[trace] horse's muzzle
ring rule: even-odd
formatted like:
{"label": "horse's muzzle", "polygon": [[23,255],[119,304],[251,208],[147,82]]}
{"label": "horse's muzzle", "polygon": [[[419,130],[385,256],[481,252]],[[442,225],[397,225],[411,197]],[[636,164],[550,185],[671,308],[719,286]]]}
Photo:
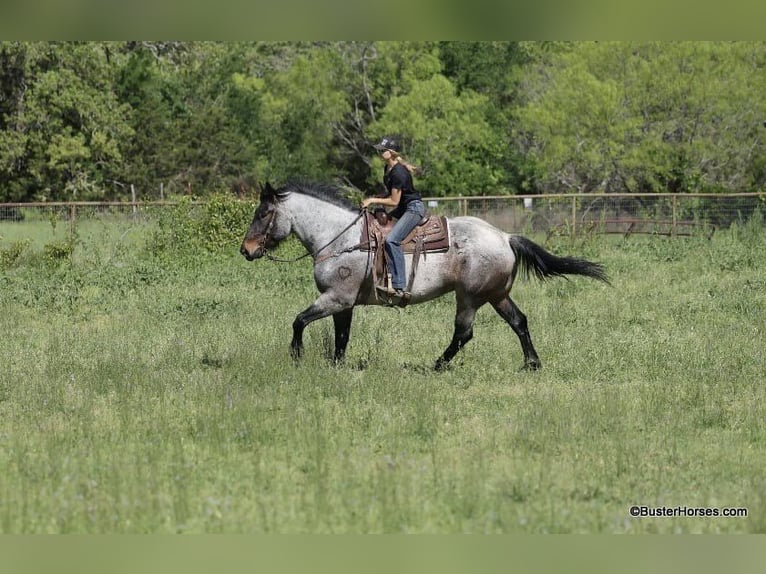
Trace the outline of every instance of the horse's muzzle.
{"label": "horse's muzzle", "polygon": [[265,254],[265,246],[262,244],[259,245],[258,243],[245,241],[241,244],[240,252],[248,261],[252,261],[259,258],[263,257]]}

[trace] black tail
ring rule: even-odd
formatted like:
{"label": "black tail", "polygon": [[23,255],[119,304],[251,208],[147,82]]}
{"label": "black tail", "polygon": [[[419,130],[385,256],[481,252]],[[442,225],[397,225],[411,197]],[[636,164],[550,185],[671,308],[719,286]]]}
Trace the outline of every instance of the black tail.
{"label": "black tail", "polygon": [[526,275],[534,273],[537,278],[541,280],[552,277],[562,277],[568,274],[587,276],[609,284],[609,280],[602,265],[582,259],[571,257],[560,257],[550,253],[532,241],[522,236],[512,235],[509,239],[510,245],[523,271]]}

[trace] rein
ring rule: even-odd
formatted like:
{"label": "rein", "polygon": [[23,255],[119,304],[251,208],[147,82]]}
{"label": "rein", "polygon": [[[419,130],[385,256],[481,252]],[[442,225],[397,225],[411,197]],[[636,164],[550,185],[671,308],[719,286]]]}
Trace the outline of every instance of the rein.
{"label": "rein", "polygon": [[[269,260],[273,262],[286,263],[291,263],[296,262],[309,256],[316,257],[322,251],[328,247],[343,235],[357,223],[363,216],[367,209],[363,208],[355,219],[337,235],[326,244],[312,252],[308,252],[295,258],[289,259],[284,259],[272,256],[266,250],[264,255]],[[322,260],[355,250],[362,246],[361,243],[351,247],[323,256]],[[272,212],[272,217],[266,230],[265,237],[268,238],[268,234],[275,218],[275,212]]]}

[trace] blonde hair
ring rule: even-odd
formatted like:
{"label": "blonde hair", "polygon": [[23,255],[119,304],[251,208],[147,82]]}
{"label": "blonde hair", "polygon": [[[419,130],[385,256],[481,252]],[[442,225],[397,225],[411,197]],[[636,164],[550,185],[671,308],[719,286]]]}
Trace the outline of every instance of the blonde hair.
{"label": "blonde hair", "polygon": [[409,172],[413,175],[419,174],[421,170],[420,167],[409,163],[404,159],[402,155],[397,152],[393,150],[389,150],[394,156],[397,162],[401,164],[407,168]]}

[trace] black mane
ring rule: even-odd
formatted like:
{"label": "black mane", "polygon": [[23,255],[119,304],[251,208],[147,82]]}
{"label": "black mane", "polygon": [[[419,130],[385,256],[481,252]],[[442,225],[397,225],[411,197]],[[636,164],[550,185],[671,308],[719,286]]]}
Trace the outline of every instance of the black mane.
{"label": "black mane", "polygon": [[283,197],[290,193],[296,193],[312,197],[352,211],[358,211],[359,207],[346,197],[344,190],[334,185],[325,183],[299,182],[293,182],[285,185],[276,192],[277,197]]}

